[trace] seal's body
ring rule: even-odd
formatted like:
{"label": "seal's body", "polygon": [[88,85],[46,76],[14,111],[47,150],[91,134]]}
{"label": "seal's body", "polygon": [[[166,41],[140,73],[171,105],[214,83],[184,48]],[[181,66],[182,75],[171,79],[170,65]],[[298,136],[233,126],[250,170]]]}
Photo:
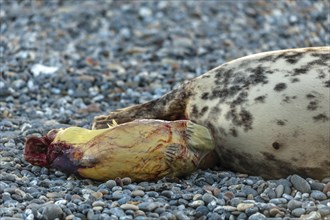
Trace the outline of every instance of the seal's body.
{"label": "seal's body", "polygon": [[142,104],[115,111],[106,116],[99,116],[94,119],[93,129],[104,128],[113,119],[120,123],[140,118],[173,120],[187,119],[209,128],[216,142],[216,151],[222,166],[237,171],[254,175],[260,175],[267,178],[280,178],[294,173],[319,179],[330,176],[330,47],[293,49],[261,53],[241,58],[224,64],[196,78],[179,88],[170,92],[159,99]]}

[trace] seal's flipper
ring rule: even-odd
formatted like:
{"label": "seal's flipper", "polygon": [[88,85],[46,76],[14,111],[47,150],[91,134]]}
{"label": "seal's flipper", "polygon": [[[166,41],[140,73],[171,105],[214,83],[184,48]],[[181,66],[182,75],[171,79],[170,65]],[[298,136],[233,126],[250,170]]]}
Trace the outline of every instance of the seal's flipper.
{"label": "seal's flipper", "polygon": [[215,149],[215,143],[213,138],[210,132],[206,127],[193,123],[194,122],[189,121],[187,125],[187,129],[188,145],[190,148],[201,151],[210,151]]}
{"label": "seal's flipper", "polygon": [[173,144],[167,148],[165,152],[165,158],[166,162],[168,165],[168,166],[172,167],[173,165],[173,163],[178,156],[180,155],[181,147],[179,144]]}
{"label": "seal's flipper", "polygon": [[93,122],[92,129],[98,129],[107,128],[108,124],[112,124],[112,121],[114,120],[119,124],[132,121],[136,119],[158,119],[170,121],[182,119],[186,119],[185,114],[186,107],[187,101],[191,94],[188,89],[189,85],[185,84],[179,88],[172,91],[166,94],[160,98],[150,101],[146,103],[132,106],[114,111],[106,115],[96,116]]}

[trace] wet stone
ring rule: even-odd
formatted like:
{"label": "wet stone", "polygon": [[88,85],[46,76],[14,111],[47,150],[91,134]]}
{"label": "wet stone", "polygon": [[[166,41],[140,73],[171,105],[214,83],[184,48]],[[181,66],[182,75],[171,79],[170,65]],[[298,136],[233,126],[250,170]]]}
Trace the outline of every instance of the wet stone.
{"label": "wet stone", "polygon": [[138,206],[131,204],[124,204],[119,207],[122,208],[124,210],[137,210],[140,208]]}
{"label": "wet stone", "polygon": [[321,183],[319,182],[314,181],[310,183],[311,188],[312,190],[323,191],[325,185],[323,184],[325,183]]}
{"label": "wet stone", "polygon": [[266,219],[266,216],[260,213],[256,213],[252,215],[250,216],[249,216],[248,220],[262,220]]}
{"label": "wet stone", "polygon": [[311,197],[316,200],[323,200],[327,199],[327,197],[323,192],[319,191],[313,190],[311,194]]}
{"label": "wet stone", "polygon": [[44,218],[49,220],[59,218],[57,219],[62,219],[63,217],[63,212],[59,205],[51,204],[47,204],[41,208],[42,210],[42,214],[44,217]]}
{"label": "wet stone", "polygon": [[214,196],[208,193],[207,193],[202,196],[202,200],[207,204],[214,200]]}
{"label": "wet stone", "polygon": [[301,215],[305,214],[305,209],[303,208],[297,208],[293,210],[292,211],[292,215],[296,217],[300,217]]}
{"label": "wet stone", "polygon": [[160,206],[158,205],[160,204],[153,202],[145,202],[138,204],[138,208],[141,210],[146,211],[152,211]]}
{"label": "wet stone", "polygon": [[296,189],[304,193],[309,193],[311,192],[311,188],[308,182],[304,179],[298,175],[292,175],[290,181],[291,179],[291,182]]}

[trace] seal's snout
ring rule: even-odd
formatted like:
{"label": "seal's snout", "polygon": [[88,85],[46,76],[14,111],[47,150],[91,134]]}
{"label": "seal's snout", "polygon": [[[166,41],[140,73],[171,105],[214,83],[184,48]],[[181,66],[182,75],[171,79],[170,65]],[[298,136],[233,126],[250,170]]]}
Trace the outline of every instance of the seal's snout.
{"label": "seal's snout", "polygon": [[49,165],[47,159],[47,157],[48,147],[51,142],[48,137],[38,137],[32,136],[27,139],[25,144],[24,153],[24,159],[28,162],[34,165],[41,166],[47,166]]}

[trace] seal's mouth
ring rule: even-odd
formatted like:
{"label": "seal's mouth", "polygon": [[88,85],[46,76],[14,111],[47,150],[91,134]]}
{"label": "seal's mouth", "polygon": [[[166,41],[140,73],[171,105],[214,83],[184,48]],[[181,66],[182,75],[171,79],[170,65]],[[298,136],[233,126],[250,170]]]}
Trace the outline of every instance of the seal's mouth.
{"label": "seal's mouth", "polygon": [[28,138],[25,143],[24,154],[24,159],[28,162],[34,165],[39,166],[50,166],[49,161],[47,157],[50,144],[51,144],[55,137],[58,131],[59,130],[51,130],[48,134],[42,137],[38,137],[34,136]]}
{"label": "seal's mouth", "polygon": [[45,136],[40,138],[38,137],[33,136],[28,138],[25,144],[24,155],[24,159],[28,162],[34,165],[41,166],[48,166],[49,164],[47,160],[48,145],[53,141],[49,139]]}

